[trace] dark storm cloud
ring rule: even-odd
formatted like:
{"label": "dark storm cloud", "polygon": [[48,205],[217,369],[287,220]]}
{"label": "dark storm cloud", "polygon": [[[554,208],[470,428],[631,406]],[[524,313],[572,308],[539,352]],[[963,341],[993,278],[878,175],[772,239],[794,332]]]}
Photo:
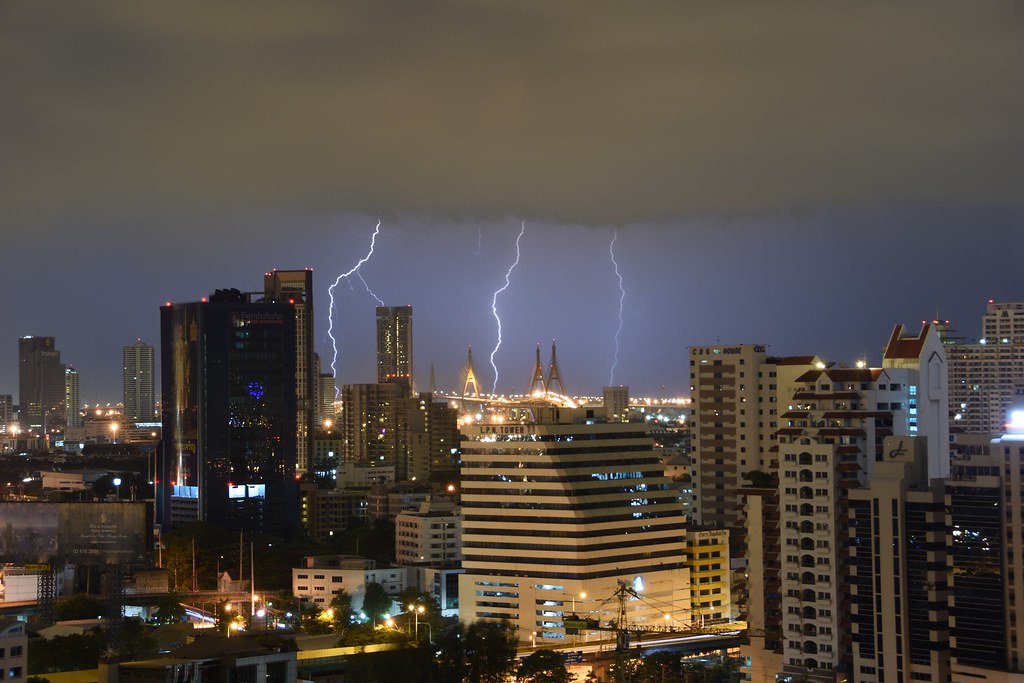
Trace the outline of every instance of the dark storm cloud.
{"label": "dark storm cloud", "polygon": [[589,223],[663,218],[705,212],[765,212],[794,206],[888,202],[1019,203],[1024,163],[1023,14],[1016,4],[912,3],[524,3],[518,2],[342,3],[116,3],[10,2],[0,6],[0,203],[5,227],[36,226],[79,211],[128,212],[135,208],[237,206],[310,210],[404,211],[452,215],[499,215],[509,212]]}

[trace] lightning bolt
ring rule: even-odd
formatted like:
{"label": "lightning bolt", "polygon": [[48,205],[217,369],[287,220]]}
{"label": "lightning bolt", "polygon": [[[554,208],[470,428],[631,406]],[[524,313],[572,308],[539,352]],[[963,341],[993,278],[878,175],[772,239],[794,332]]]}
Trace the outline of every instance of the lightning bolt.
{"label": "lightning bolt", "polygon": [[[337,347],[337,343],[333,333],[333,314],[335,305],[333,292],[342,279],[346,279],[355,273],[359,275],[368,292],[383,305],[382,301],[372,292],[359,271],[360,267],[372,257],[375,246],[375,242],[380,230],[381,220],[379,219],[372,236],[369,250],[365,256],[359,260],[355,266],[348,271],[338,276],[335,281],[328,289],[328,293],[330,301],[329,310],[329,323],[327,334],[331,341],[333,355],[331,363],[332,375],[336,376]],[[340,392],[335,385],[336,399]]]}
{"label": "lightning bolt", "polygon": [[620,342],[620,336],[623,326],[623,315],[624,301],[626,294],[623,284],[623,279],[618,266],[614,250],[614,246],[617,239],[617,229],[616,227],[609,249],[610,257],[614,267],[614,272],[618,279],[618,284],[620,292],[618,315],[619,324],[615,334],[615,347],[614,362],[611,369],[610,374],[609,386],[614,386],[614,373],[619,362]]}
{"label": "lightning bolt", "polygon": [[482,243],[482,226],[478,226],[478,245],[476,251],[474,255],[479,257],[481,253]]}
{"label": "lightning bolt", "polygon": [[384,306],[384,301],[373,292],[366,281],[360,270],[357,270],[356,273],[363,284],[367,291],[376,301],[379,306]]}
{"label": "lightning bolt", "polygon": [[492,387],[492,394],[495,394],[499,375],[497,367],[495,363],[495,356],[502,343],[502,325],[497,309],[497,301],[498,295],[507,289],[510,285],[510,277],[513,271],[520,261],[521,252],[520,247],[520,242],[525,230],[525,222],[523,220],[521,230],[516,240],[516,259],[506,272],[505,283],[502,287],[495,291],[492,300],[492,312],[497,322],[498,339],[496,344],[490,355],[490,363],[494,371],[494,381]]}

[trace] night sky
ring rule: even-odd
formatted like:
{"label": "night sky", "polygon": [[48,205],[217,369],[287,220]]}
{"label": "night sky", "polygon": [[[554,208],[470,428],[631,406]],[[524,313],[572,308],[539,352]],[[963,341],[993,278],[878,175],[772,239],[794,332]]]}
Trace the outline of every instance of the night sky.
{"label": "night sky", "polygon": [[[472,344],[478,378],[487,389],[495,378],[487,359],[498,338],[490,303],[515,258],[515,240],[525,220],[521,259],[498,303],[505,338],[497,356],[499,392],[527,389],[535,345],[556,338],[564,383],[571,393],[593,393],[612,380],[641,393],[687,394],[688,344],[758,342],[778,354],[813,354],[847,364],[863,356],[876,365],[893,324],[941,316],[967,337],[977,337],[986,300],[1023,301],[1020,260],[1024,247],[1024,10],[1019,3],[666,3],[558,2],[97,3],[26,1],[0,3],[0,393],[17,394],[17,337],[28,334],[56,336],[62,358],[81,372],[83,402],[120,401],[121,347],[139,338],[156,345],[160,303],[195,300],[221,287],[259,290],[264,270],[314,267],[317,348],[329,366],[327,287],[365,256],[378,218],[382,222],[374,256],[360,269],[367,283],[387,305],[413,304],[417,383],[424,389],[433,363],[441,388],[460,388],[466,347]],[[373,381],[374,300],[355,276],[335,288],[339,383]],[[612,377],[620,291],[608,248],[617,231],[615,252],[626,293],[618,364]]]}

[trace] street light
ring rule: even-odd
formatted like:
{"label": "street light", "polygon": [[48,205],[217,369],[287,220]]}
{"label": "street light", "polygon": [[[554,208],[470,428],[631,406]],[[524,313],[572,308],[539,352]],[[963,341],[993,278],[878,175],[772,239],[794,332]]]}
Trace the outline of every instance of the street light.
{"label": "street light", "polygon": [[119,426],[117,423],[111,423],[110,427],[112,434],[112,443],[116,444],[116,436]]}
{"label": "street light", "polygon": [[114,484],[116,491],[116,498],[119,499],[119,488],[123,480],[119,477],[115,477],[112,482]]}
{"label": "street light", "polygon": [[410,604],[407,609],[410,612],[414,613],[415,619],[415,638],[418,643],[418,629],[419,615],[424,613],[425,609],[423,605],[417,606],[419,607]]}

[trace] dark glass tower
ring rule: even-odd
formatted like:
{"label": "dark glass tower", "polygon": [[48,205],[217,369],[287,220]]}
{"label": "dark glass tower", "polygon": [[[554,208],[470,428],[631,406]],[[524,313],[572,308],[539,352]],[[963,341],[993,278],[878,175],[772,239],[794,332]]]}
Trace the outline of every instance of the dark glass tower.
{"label": "dark glass tower", "polygon": [[163,439],[158,496],[158,519],[166,531],[196,518],[228,528],[289,536],[298,528],[298,489],[296,477],[296,447],[295,334],[296,316],[291,304],[265,301],[235,290],[219,290],[207,300],[195,303],[165,305],[161,310],[161,351]]}
{"label": "dark glass tower", "polygon": [[63,422],[65,410],[65,371],[53,337],[26,336],[19,339],[19,396],[21,416],[20,423],[22,430],[44,433],[55,420]]}

